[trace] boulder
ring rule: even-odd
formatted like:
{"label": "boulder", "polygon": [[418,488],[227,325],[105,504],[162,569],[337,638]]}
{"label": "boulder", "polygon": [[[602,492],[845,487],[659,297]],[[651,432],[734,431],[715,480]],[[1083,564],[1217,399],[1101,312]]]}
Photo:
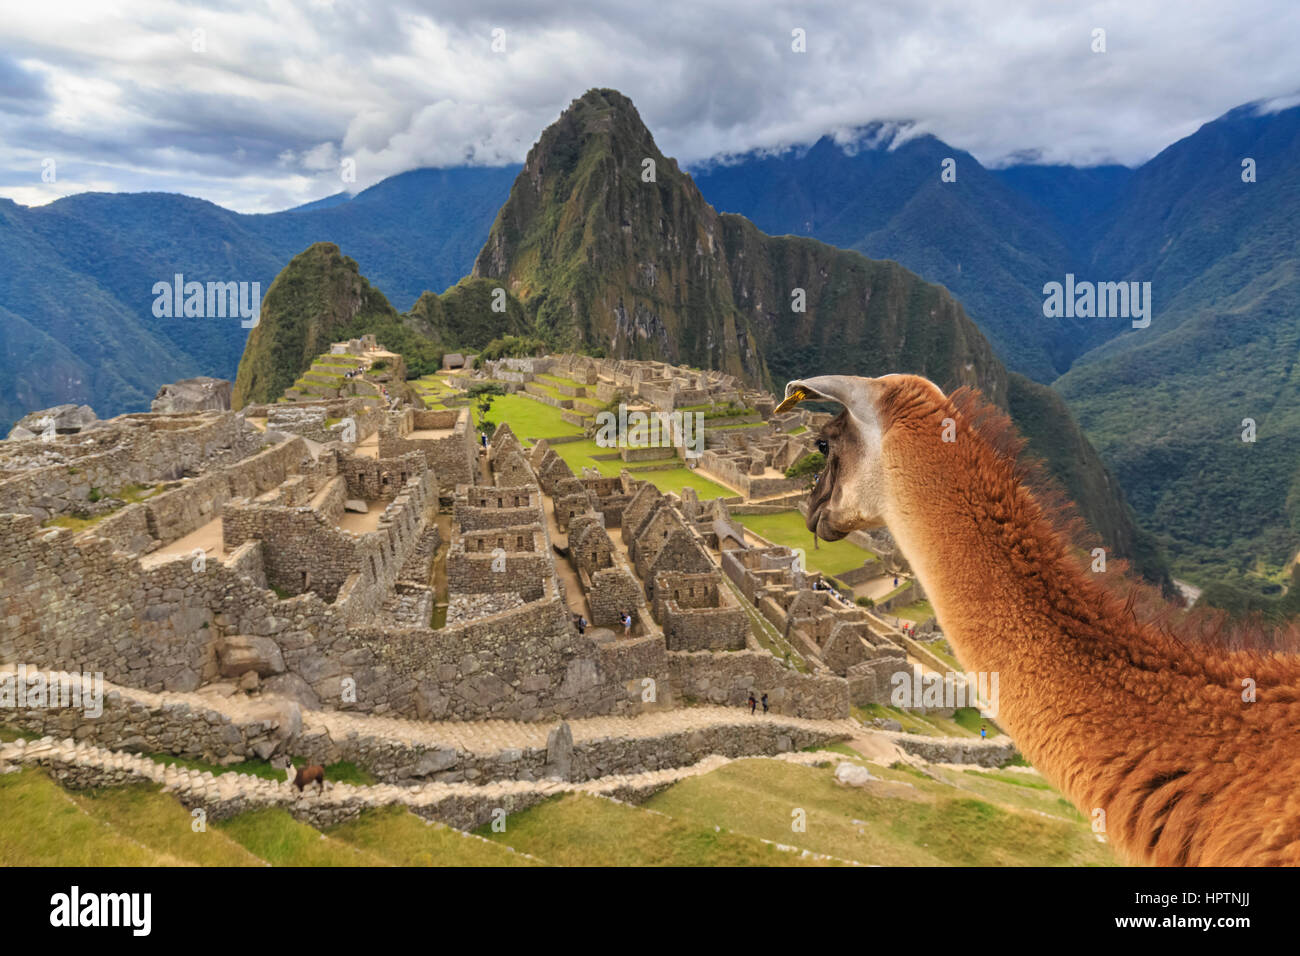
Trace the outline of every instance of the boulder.
{"label": "boulder", "polygon": [[91,426],[98,421],[95,412],[88,405],[63,404],[31,413],[19,419],[9,434],[10,440],[23,437],[19,431],[39,436],[52,424],[58,434],[73,434]]}
{"label": "boulder", "polygon": [[423,752],[415,765],[408,773],[413,777],[424,777],[445,771],[455,766],[459,759],[457,751],[453,748],[440,748]]}
{"label": "boulder", "polygon": [[248,709],[249,714],[256,719],[274,724],[274,729],[269,736],[274,744],[295,739],[302,731],[302,709],[296,702],[288,700],[263,699],[255,704],[251,704]]}
{"label": "boulder", "polygon": [[356,499],[346,499],[344,503],[344,509],[346,511],[364,514],[368,513],[368,505],[364,500]]}
{"label": "boulder", "polygon": [[231,409],[232,384],[227,380],[201,376],[162,386],[151,403],[151,413],[179,413],[211,410],[226,411]]}
{"label": "boulder", "polygon": [[836,781],[844,785],[861,787],[877,779],[863,766],[846,762],[840,762],[836,768],[834,774]]}
{"label": "boulder", "polygon": [[264,693],[288,699],[296,702],[304,709],[321,709],[321,700],[308,683],[295,673],[283,673],[261,681],[261,687]]}
{"label": "boulder", "polygon": [[548,734],[545,764],[545,778],[568,781],[572,772],[573,738],[571,730],[567,722],[562,722]]}
{"label": "boulder", "polygon": [[233,635],[219,640],[217,644],[219,671],[223,677],[238,678],[250,671],[254,671],[261,677],[284,673],[286,668],[278,645],[270,638],[246,635]]}

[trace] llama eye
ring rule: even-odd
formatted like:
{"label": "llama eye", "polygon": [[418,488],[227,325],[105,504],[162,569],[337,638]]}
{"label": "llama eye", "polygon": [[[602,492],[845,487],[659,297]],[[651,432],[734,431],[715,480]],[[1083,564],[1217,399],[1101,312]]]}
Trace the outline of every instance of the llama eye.
{"label": "llama eye", "polygon": [[828,454],[829,450],[829,445],[826,439],[818,439],[816,442],[816,447],[819,452],[824,455]]}

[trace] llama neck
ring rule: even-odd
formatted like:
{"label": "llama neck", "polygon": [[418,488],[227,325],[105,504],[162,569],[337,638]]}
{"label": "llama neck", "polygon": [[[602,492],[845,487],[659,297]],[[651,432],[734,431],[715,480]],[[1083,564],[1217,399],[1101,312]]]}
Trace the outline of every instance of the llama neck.
{"label": "llama neck", "polygon": [[926,440],[892,456],[890,504],[885,517],[934,608],[940,625],[964,669],[997,675],[996,717],[1028,757],[1082,806],[1097,806],[1105,766],[1138,754],[1171,734],[1183,737],[1187,729],[1171,724],[1168,711],[1169,673],[1179,673],[1177,692],[1192,694],[1206,677],[1184,659],[1176,661],[1169,643],[1143,632],[1115,599],[1102,591],[1053,531],[1029,493],[1013,485],[1006,469],[970,466],[970,451]]}

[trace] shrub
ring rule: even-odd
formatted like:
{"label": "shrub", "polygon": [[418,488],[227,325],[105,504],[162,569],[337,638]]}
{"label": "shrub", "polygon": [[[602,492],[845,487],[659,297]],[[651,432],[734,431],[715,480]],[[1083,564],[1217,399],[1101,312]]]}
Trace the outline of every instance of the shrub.
{"label": "shrub", "polygon": [[490,341],[475,359],[475,368],[480,368],[482,361],[533,356],[543,354],[547,348],[546,343],[540,339],[508,335]]}
{"label": "shrub", "polygon": [[816,474],[824,469],[826,462],[825,456],[821,452],[814,451],[804,456],[795,463],[785,470],[785,476],[792,479]]}

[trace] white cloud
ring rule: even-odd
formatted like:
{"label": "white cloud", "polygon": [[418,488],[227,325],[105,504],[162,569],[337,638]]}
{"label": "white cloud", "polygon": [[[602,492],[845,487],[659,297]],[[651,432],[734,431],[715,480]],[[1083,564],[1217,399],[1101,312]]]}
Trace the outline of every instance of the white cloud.
{"label": "white cloud", "polygon": [[[1292,97],[1300,90],[1300,62],[1292,47],[1300,28],[1300,6],[1283,0],[1225,5],[1216,0],[1158,0],[1146,4],[1034,2],[1011,11],[999,0],[813,1],[623,4],[486,0],[473,4],[400,2],[383,5],[234,0],[200,9],[179,0],[134,0],[130,18],[95,0],[44,6],[5,0],[0,53],[0,194],[24,202],[52,193],[39,181],[40,157],[55,156],[68,168],[94,168],[98,188],[179,190],[246,211],[266,211],[338,192],[340,159],[356,160],[358,190],[396,172],[421,166],[516,162],[571,99],[593,86],[613,86],[633,98],[663,151],[687,163],[724,153],[810,142],[823,133],[855,129],[875,121],[915,123],[904,135],[931,132],[993,166],[1018,155],[1037,155],[1042,162],[1139,162],[1231,107],[1253,100]],[[807,31],[807,53],[790,49],[794,27]],[[1107,30],[1107,53],[1090,49],[1096,26]],[[505,52],[492,51],[492,30],[504,30]],[[203,30],[202,52],[194,50],[194,30]]]}

